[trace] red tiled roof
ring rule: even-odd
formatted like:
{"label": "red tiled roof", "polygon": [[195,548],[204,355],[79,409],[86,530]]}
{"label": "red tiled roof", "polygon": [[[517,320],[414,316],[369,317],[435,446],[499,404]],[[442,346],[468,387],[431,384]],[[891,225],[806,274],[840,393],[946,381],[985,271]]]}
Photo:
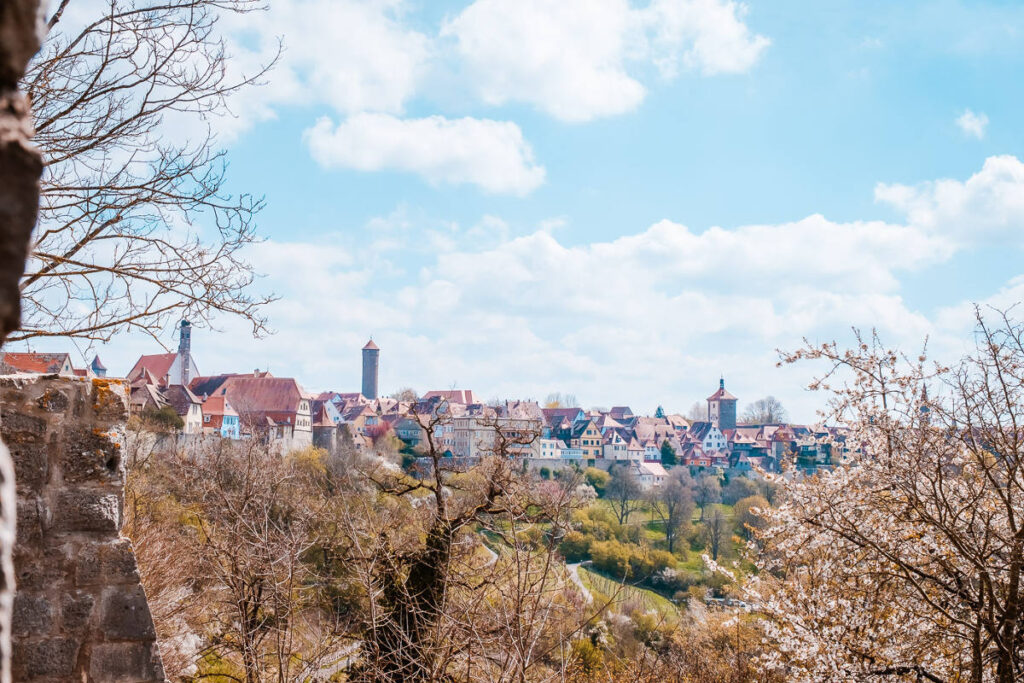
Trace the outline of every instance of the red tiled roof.
{"label": "red tiled roof", "polygon": [[723,387],[722,387],[706,400],[739,400],[735,396],[730,393]]}
{"label": "red tiled roof", "polygon": [[224,395],[209,396],[204,402],[202,406],[204,415],[219,416],[228,415],[233,416],[238,414],[231,406]]}
{"label": "red tiled roof", "polygon": [[131,381],[135,379],[143,370],[147,371],[154,377],[161,381],[166,377],[173,363],[177,356],[177,353],[164,353],[166,354],[145,355],[141,356],[126,377]]}
{"label": "red tiled roof", "polygon": [[230,376],[224,381],[223,386],[230,401],[240,413],[262,412],[271,413],[295,413],[301,400],[307,398],[305,393],[295,379],[264,376],[243,376]]}
{"label": "red tiled roof", "polygon": [[3,354],[3,363],[15,370],[22,372],[41,373],[58,373],[70,356],[66,353],[8,352]]}
{"label": "red tiled roof", "polygon": [[476,403],[472,390],[457,390],[429,391],[423,397],[424,400],[436,397],[445,399],[452,403],[471,404]]}
{"label": "red tiled roof", "polygon": [[720,381],[719,389],[707,399],[708,401],[717,400],[739,400],[727,391],[724,386],[724,377]]}
{"label": "red tiled roof", "polygon": [[363,350],[379,350],[379,348],[371,338],[368,342],[364,345]]}

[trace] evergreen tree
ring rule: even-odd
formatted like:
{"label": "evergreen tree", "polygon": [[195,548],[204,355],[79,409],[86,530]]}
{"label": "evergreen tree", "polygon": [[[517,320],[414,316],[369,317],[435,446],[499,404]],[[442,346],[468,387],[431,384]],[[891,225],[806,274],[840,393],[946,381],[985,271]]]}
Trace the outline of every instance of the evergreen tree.
{"label": "evergreen tree", "polygon": [[661,446],[661,462],[663,466],[673,466],[677,464],[677,455],[676,451],[671,444],[668,439],[665,439]]}

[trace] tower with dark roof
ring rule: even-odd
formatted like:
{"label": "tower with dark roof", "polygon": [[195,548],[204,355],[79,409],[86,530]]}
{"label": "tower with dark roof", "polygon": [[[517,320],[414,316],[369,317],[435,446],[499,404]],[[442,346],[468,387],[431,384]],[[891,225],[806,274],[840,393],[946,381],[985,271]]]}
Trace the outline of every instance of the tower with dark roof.
{"label": "tower with dark roof", "polygon": [[708,421],[721,430],[735,429],[738,399],[724,388],[724,376],[720,381],[719,389],[707,399],[708,407]]}
{"label": "tower with dark roof", "polygon": [[380,349],[371,338],[362,349],[362,395],[366,398],[372,400],[378,398],[378,382],[379,360]]}
{"label": "tower with dark roof", "polygon": [[180,360],[180,385],[188,387],[190,379],[191,341],[191,325],[189,321],[183,319],[180,324],[179,333],[179,339],[178,356]]}

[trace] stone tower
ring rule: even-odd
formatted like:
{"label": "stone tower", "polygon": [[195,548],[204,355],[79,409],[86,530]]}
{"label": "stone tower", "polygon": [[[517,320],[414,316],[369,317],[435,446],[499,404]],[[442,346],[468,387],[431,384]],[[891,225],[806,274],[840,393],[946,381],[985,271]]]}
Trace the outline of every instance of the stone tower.
{"label": "stone tower", "polygon": [[380,349],[371,338],[362,349],[362,395],[368,399],[376,399],[378,396],[378,381],[379,359]]}
{"label": "stone tower", "polygon": [[180,381],[181,385],[188,387],[190,378],[189,375],[191,356],[191,325],[189,321],[183,319],[180,324],[179,333],[179,342],[178,353],[181,374]]}
{"label": "stone tower", "polygon": [[724,386],[724,378],[720,378],[719,390],[707,398],[708,408],[708,421],[721,430],[735,429],[736,423],[737,403],[738,399],[727,391]]}

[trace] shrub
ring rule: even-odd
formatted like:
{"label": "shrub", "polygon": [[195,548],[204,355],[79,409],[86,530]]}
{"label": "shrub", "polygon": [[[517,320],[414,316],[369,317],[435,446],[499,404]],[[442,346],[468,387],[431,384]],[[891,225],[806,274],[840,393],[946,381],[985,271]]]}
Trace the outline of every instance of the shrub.
{"label": "shrub", "polygon": [[593,487],[597,493],[599,497],[603,497],[606,488],[610,480],[610,475],[606,472],[597,468],[589,467],[583,472],[587,483]]}
{"label": "shrub", "polygon": [[603,654],[599,646],[594,645],[589,638],[575,641],[572,645],[573,657],[578,661],[581,668],[584,673],[589,675],[594,674],[601,670],[603,663]]}
{"label": "shrub", "polygon": [[633,543],[622,543],[615,540],[593,542],[590,547],[590,555],[595,567],[617,579],[647,580],[655,573],[676,565],[676,559],[672,554],[665,551],[647,549]]}
{"label": "shrub", "polygon": [[172,406],[165,406],[159,409],[147,408],[142,413],[142,418],[148,425],[159,431],[172,431],[181,430],[184,426],[184,422]]}
{"label": "shrub", "polygon": [[540,468],[539,474],[542,479],[549,480],[551,477],[551,470],[545,466]]}
{"label": "shrub", "polygon": [[591,536],[596,540],[602,541],[620,537],[623,532],[622,528],[608,510],[600,507],[592,507],[574,513],[573,520],[581,532],[586,535]]}
{"label": "shrub", "polygon": [[411,472],[417,461],[417,455],[412,452],[403,452],[401,455],[401,466],[404,471]]}
{"label": "shrub", "polygon": [[633,554],[627,545],[612,540],[610,541],[598,541],[591,544],[590,552],[593,563],[595,567],[617,579],[623,579],[630,578],[633,574],[631,564]]}
{"label": "shrub", "polygon": [[565,535],[559,546],[560,551],[567,563],[573,563],[582,561],[589,558],[590,554],[591,539],[578,531],[571,531]]}

